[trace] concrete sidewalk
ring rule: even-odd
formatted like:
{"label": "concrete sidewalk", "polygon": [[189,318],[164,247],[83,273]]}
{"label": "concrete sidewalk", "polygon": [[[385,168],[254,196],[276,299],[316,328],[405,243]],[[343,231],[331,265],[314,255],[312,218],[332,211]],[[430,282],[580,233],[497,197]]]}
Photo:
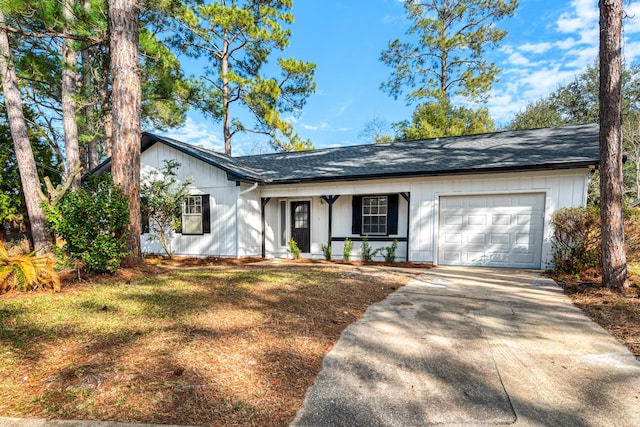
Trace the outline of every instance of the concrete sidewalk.
{"label": "concrete sidewalk", "polygon": [[444,425],[469,426],[485,424],[527,426],[640,426],[640,364],[628,350],[575,307],[555,283],[536,272],[514,270],[438,267],[421,276],[380,303],[370,307],[363,319],[347,328],[333,350],[325,357],[323,368],[292,425],[297,426],[399,426]]}

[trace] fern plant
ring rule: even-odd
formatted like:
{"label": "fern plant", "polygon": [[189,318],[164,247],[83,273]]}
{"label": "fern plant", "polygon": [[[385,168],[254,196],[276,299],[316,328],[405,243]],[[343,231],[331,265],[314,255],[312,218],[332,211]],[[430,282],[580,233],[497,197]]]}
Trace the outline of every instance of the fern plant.
{"label": "fern plant", "polygon": [[0,242],[0,291],[4,292],[13,289],[20,291],[34,290],[39,286],[45,288],[49,288],[55,291],[60,291],[60,282],[59,277],[55,269],[55,261],[51,255],[36,255],[36,251],[26,254],[9,254],[2,242]]}

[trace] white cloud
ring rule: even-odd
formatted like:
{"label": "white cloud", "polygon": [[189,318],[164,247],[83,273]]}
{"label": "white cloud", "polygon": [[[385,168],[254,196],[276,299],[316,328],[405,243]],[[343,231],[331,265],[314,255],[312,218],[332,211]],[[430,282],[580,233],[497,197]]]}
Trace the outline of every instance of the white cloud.
{"label": "white cloud", "polygon": [[573,9],[572,11],[561,14],[557,22],[557,28],[560,33],[571,33],[582,32],[586,30],[595,28],[597,33],[599,14],[597,3],[592,0],[575,0],[570,3]]}
{"label": "white cloud", "polygon": [[197,146],[200,146],[213,151],[224,152],[224,143],[217,133],[210,128],[207,123],[198,123],[190,117],[187,117],[185,124],[181,127],[169,130],[164,135],[171,138]]}
{"label": "white cloud", "polygon": [[520,46],[519,45],[519,50],[536,54],[541,54],[545,53],[550,50],[553,46],[553,44],[549,42],[543,42],[539,43],[526,43]]}
{"label": "white cloud", "polygon": [[626,42],[623,49],[624,55],[625,60],[629,63],[634,63],[640,56],[640,41],[634,41],[632,42]]}
{"label": "white cloud", "polygon": [[623,22],[625,35],[627,35],[640,32],[640,2],[635,2],[624,7],[624,11],[626,15],[626,20],[625,18]]}
{"label": "white cloud", "polygon": [[509,65],[520,66],[526,66],[530,65],[530,61],[525,57],[521,54],[517,52],[513,53],[509,56],[508,61]]}
{"label": "white cloud", "polygon": [[316,131],[322,129],[324,129],[328,127],[328,123],[324,122],[322,122],[318,125],[316,125],[302,124],[301,127],[302,129],[312,131]]}

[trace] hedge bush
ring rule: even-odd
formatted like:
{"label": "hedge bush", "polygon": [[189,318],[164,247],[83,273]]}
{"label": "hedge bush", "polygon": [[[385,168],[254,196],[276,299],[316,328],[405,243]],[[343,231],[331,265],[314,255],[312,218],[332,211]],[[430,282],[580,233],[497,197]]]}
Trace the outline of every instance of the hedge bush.
{"label": "hedge bush", "polygon": [[106,173],[103,177],[92,178],[81,188],[76,191],[66,193],[60,202],[52,207],[45,204],[45,213],[49,228],[64,241],[61,251],[63,256],[74,265],[79,261],[86,270],[94,272],[114,272],[119,268],[121,260],[127,256],[126,247],[127,228],[129,222],[128,201],[119,186],[115,186],[110,175]]}
{"label": "hedge bush", "polygon": [[[591,206],[586,208],[564,208],[557,211],[552,215],[551,224],[553,229],[552,242],[552,258],[554,270],[561,273],[578,274],[593,268],[601,271],[601,224],[599,207]],[[625,209],[625,248],[628,262],[640,260],[640,215],[631,209]]]}

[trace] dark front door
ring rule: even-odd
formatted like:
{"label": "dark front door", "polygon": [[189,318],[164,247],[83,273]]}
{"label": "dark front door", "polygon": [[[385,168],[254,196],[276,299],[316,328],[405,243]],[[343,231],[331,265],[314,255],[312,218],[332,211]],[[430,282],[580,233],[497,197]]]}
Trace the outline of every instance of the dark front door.
{"label": "dark front door", "polygon": [[292,216],[291,221],[291,237],[294,239],[302,253],[310,253],[310,201],[302,201],[300,202],[291,202],[291,212]]}

